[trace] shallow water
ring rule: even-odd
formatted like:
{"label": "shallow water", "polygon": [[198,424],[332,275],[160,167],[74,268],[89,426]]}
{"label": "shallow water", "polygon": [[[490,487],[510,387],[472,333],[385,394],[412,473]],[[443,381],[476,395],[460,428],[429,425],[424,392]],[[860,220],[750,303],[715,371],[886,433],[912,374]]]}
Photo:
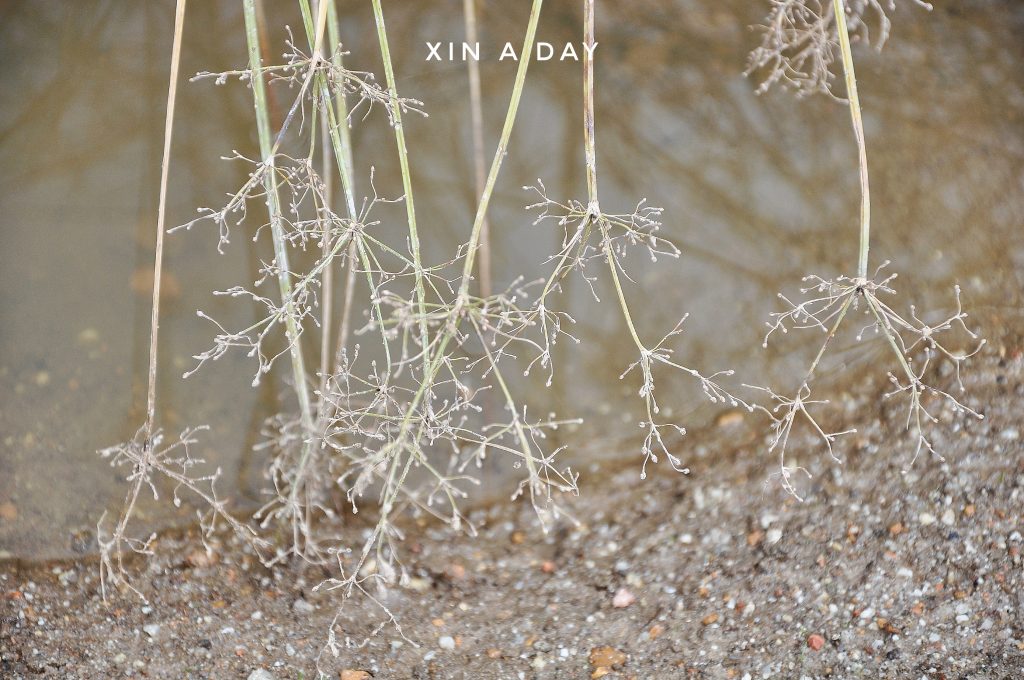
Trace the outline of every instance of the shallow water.
{"label": "shallow water", "polygon": [[[149,287],[172,15],[170,4],[89,1],[63,5],[15,1],[0,8],[0,234],[0,505],[0,551],[23,557],[54,557],[90,550],[96,520],[124,496],[123,479],[96,457],[95,450],[128,438],[141,423],[148,345]],[[850,274],[856,259],[857,185],[855,152],[846,108],[821,96],[799,101],[784,91],[758,97],[742,70],[762,4],[737,1],[651,2],[599,6],[597,68],[597,136],[603,208],[628,212],[641,197],[665,208],[664,232],[684,249],[680,260],[633,261],[629,294],[644,338],[659,338],[687,311],[687,331],[676,348],[682,361],[706,370],[733,367],[745,382],[792,387],[817,338],[792,338],[762,351],[763,324],[780,291],[794,293],[803,274]],[[1019,237],[1024,208],[1024,12],[1013,3],[956,3],[929,13],[900,7],[885,51],[856,53],[872,175],[875,263],[891,258],[902,300],[940,311],[950,309],[952,284],[963,286],[965,304],[996,347],[1008,327],[1020,328],[1024,247]],[[261,251],[241,235],[219,256],[213,231],[199,229],[168,236],[159,395],[163,425],[174,432],[188,424],[210,423],[199,452],[223,469],[228,493],[257,498],[259,426],[287,389],[280,375],[252,391],[250,362],[231,354],[183,382],[179,377],[211,340],[210,327],[194,314],[200,308],[228,324],[252,321],[254,309],[209,293],[254,278]],[[468,236],[473,204],[465,64],[428,62],[425,41],[462,40],[460,7],[412,2],[386,8],[401,93],[423,100],[430,117],[407,120],[417,207],[429,261],[440,261]],[[534,63],[517,126],[492,205],[497,281],[538,274],[556,236],[521,210],[529,200],[519,188],[541,176],[553,197],[583,197],[580,73],[577,63]],[[636,386],[617,378],[635,354],[606,288],[598,305],[579,281],[567,293],[584,344],[561,358],[560,379],[530,402],[533,409],[590,416],[591,425],[563,435],[589,458],[634,450]],[[245,168],[216,160],[233,149],[252,152],[251,102],[244,86],[182,82],[170,186],[169,223],[178,225],[240,183]],[[504,41],[521,42],[527,4],[482,2],[484,112],[488,145],[495,143],[516,67],[493,57]],[[245,64],[240,11],[232,4],[189,6],[182,71],[220,70]],[[357,174],[364,193],[371,165],[381,194],[402,193],[391,133],[378,112],[355,128]],[[381,72],[367,3],[341,3],[350,67]],[[540,39],[558,45],[581,37],[577,3],[550,2],[542,17]],[[714,416],[692,384],[664,382],[661,402],[697,426]],[[289,3],[268,2],[269,26],[299,25]],[[151,525],[176,521],[170,503],[142,508]],[[869,365],[873,350],[838,351],[838,361]],[[401,205],[381,213],[384,229],[403,229]],[[271,35],[272,54],[280,53],[281,32]]]}

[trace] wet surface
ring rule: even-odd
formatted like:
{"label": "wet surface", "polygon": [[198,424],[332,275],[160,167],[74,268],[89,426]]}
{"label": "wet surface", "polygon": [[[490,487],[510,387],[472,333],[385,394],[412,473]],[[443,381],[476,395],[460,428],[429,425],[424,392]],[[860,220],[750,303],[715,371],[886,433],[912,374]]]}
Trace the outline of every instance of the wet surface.
{"label": "wet surface", "polygon": [[[85,2],[64,6],[22,2],[0,8],[0,234],[0,550],[25,557],[67,556],[90,550],[96,519],[123,498],[124,482],[94,452],[129,437],[142,422],[153,238],[172,9],[147,3]],[[678,348],[680,358],[702,369],[735,368],[744,381],[791,388],[809,357],[813,335],[761,351],[760,340],[778,291],[795,292],[801,275],[851,273],[856,259],[857,186],[855,155],[846,108],[821,96],[800,101],[781,91],[759,97],[741,71],[763,8],[755,2],[608,3],[598,18],[597,87],[598,151],[604,209],[628,212],[641,197],[665,208],[664,232],[684,249],[681,259],[630,262],[636,283],[627,289],[644,338],[660,338],[684,312],[691,314]],[[1024,12],[1011,3],[953,3],[929,13],[901,6],[885,50],[857,52],[872,181],[875,222],[872,260],[892,259],[902,302],[941,313],[951,308],[953,283],[963,286],[965,306],[993,341],[1021,320],[1024,147]],[[231,354],[183,382],[179,376],[210,343],[210,330],[194,310],[244,325],[256,310],[209,293],[254,278],[261,250],[240,236],[219,256],[214,232],[197,230],[168,237],[159,393],[163,425],[170,430],[208,422],[200,453],[223,469],[229,494],[254,497],[260,461],[251,452],[263,420],[287,388],[279,375],[253,391],[249,362]],[[398,2],[387,10],[400,90],[423,101],[430,116],[407,121],[417,203],[428,261],[441,261],[468,235],[473,205],[468,93],[464,64],[427,62],[425,40],[462,40],[461,8]],[[492,206],[497,281],[539,275],[556,236],[521,210],[530,199],[519,188],[541,176],[553,197],[583,197],[580,67],[555,61],[535,64]],[[589,455],[622,448],[590,444],[633,436],[636,386],[617,379],[635,355],[608,290],[599,287],[600,305],[578,281],[565,294],[585,343],[561,358],[560,377],[550,390],[537,390],[530,407],[592,418],[590,426],[565,435]],[[215,205],[243,178],[244,167],[217,161],[218,155],[254,149],[249,92],[237,83],[222,87],[205,82],[181,85],[171,174],[169,224],[187,221],[199,205]],[[189,7],[182,72],[243,66],[246,55],[237,7]],[[356,127],[356,174],[364,194],[372,165],[378,190],[391,197],[402,193],[390,130],[378,113]],[[351,67],[380,72],[369,9],[358,3],[342,3],[343,33]],[[496,140],[515,67],[492,57],[481,64],[488,146]],[[519,44],[527,8],[514,3],[482,3],[483,45]],[[578,3],[552,2],[544,10],[539,38],[558,45],[579,39]],[[691,384],[664,381],[661,401],[697,425],[712,416]],[[141,509],[149,523],[174,522],[170,503]],[[382,211],[382,229],[402,233],[402,207]],[[277,3],[267,3],[271,26],[300,23]],[[872,349],[836,353],[842,362],[870,363]],[[274,34],[270,53],[279,54],[282,35]]]}

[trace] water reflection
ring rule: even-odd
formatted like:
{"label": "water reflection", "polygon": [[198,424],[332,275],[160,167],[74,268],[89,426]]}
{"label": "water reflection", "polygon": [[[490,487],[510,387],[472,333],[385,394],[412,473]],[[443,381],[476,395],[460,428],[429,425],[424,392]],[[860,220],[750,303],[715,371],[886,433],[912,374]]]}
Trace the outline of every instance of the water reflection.
{"label": "water reflection", "polygon": [[[0,194],[3,198],[0,262],[0,467],[0,550],[26,556],[55,556],[89,548],[88,533],[103,509],[117,504],[124,489],[93,451],[128,437],[141,420],[149,310],[147,293],[172,13],[169,4],[94,1],[68,4],[9,3],[0,10]],[[762,6],[746,1],[603,3],[598,18],[598,136],[603,202],[607,210],[628,210],[642,197],[665,207],[665,232],[685,251],[680,261],[633,262],[637,284],[628,290],[645,337],[660,337],[685,312],[692,314],[678,351],[687,362],[709,369],[732,366],[748,381],[785,385],[807,358],[807,343],[790,338],[777,349],[759,350],[763,324],[779,290],[793,290],[808,271],[830,276],[850,271],[856,249],[856,182],[854,152],[845,108],[821,97],[798,102],[783,92],[757,98],[741,71]],[[1020,327],[1024,247],[1017,237],[1024,212],[1024,47],[1015,38],[1024,26],[1024,12],[1007,2],[897,12],[893,37],[883,54],[859,54],[876,219],[873,259],[892,258],[901,292],[928,308],[947,308],[953,282],[963,285],[966,302],[997,347],[1000,334]],[[231,354],[183,383],[178,377],[209,342],[209,328],[193,314],[198,307],[241,327],[256,311],[209,294],[255,276],[261,253],[240,235],[223,257],[215,254],[215,234],[199,231],[169,238],[160,397],[167,429],[209,422],[201,453],[222,467],[237,496],[258,490],[260,461],[249,452],[284,386],[280,378],[250,390],[251,366]],[[462,40],[460,7],[410,1],[387,8],[402,93],[424,100],[431,117],[407,122],[426,259],[439,261],[468,236],[473,206],[468,97],[464,64],[426,62],[425,40]],[[533,67],[516,131],[492,205],[496,278],[538,275],[557,235],[531,224],[520,187],[542,177],[554,197],[583,197],[580,71],[574,62],[547,62]],[[587,455],[622,455],[617,442],[632,431],[635,386],[617,380],[634,353],[606,289],[598,305],[578,281],[564,293],[587,342],[576,352],[561,344],[561,376],[550,391],[536,391],[535,407],[594,416],[592,426],[571,436]],[[215,161],[220,154],[254,149],[249,94],[242,86],[199,83],[181,87],[168,218],[178,224],[240,183],[243,167]],[[183,72],[237,67],[245,61],[239,9],[230,3],[197,3],[188,9]],[[376,115],[356,128],[356,164],[363,194],[372,165],[382,194],[401,194],[390,129]],[[368,6],[342,2],[343,34],[354,67],[380,72]],[[482,62],[487,140],[495,142],[514,73],[514,63]],[[483,44],[520,43],[526,4],[481,2]],[[578,3],[552,2],[545,9],[540,38],[556,44],[580,38]],[[698,424],[708,415],[691,385],[665,382],[662,401]],[[290,2],[267,2],[269,26],[299,25]],[[397,243],[402,239],[403,209],[396,205],[378,215]],[[147,509],[149,522],[171,521],[169,504]],[[838,355],[842,361],[865,361],[869,350]],[[276,55],[284,35],[276,29],[267,39]]]}

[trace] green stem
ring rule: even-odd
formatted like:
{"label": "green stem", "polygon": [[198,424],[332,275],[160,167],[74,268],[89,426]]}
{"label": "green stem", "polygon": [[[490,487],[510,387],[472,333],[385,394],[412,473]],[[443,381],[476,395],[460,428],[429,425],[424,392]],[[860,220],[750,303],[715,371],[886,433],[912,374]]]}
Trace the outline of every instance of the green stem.
{"label": "green stem", "polygon": [[[409,403],[405,408],[394,439],[381,449],[375,456],[374,465],[394,455],[391,466],[395,466],[404,449],[408,447],[410,455],[406,462],[406,472],[414,457],[423,462],[425,457],[418,447],[418,441],[422,434],[411,432],[416,412],[422,402],[430,398],[430,389],[445,360],[448,345],[455,337],[455,324],[445,324],[436,344],[432,346],[424,344],[424,374]],[[469,303],[468,287],[473,265],[472,256],[479,242],[482,219],[505,153],[522,92],[530,54],[533,48],[542,0],[534,0],[524,45],[523,59],[520,63],[500,143],[493,162],[487,184],[478,209],[456,306],[464,306]],[[378,32],[385,57],[389,88],[393,86],[393,74],[391,70],[382,15],[379,10],[379,0],[373,0],[378,24]],[[396,120],[396,137],[399,141],[400,157],[404,159],[404,137]],[[378,530],[386,519],[390,506],[385,502],[378,525]],[[420,299],[421,323],[426,324],[426,304]],[[361,559],[364,559],[373,541],[373,537],[367,542]],[[408,174],[406,167],[403,179],[407,182]],[[392,89],[391,96],[394,101],[397,96]]]}
{"label": "green stem", "polygon": [[871,311],[894,353],[910,384],[915,385],[920,381],[912,369],[904,352],[897,343],[894,335],[895,331],[890,326],[886,319],[885,314],[878,309],[878,303],[874,300],[873,296],[867,295],[866,297],[869,308]]}
{"label": "green stem", "polygon": [[809,368],[806,374],[802,384],[806,386],[811,380],[816,369],[829,345],[834,338],[851,305],[858,293],[854,291],[850,293],[842,305],[839,313],[826,338]]}
{"label": "green stem", "polygon": [[533,50],[543,0],[533,0],[529,21],[512,93],[499,141],[477,209],[466,255],[456,308],[465,304],[468,299],[470,282],[477,250],[479,246],[485,217],[498,175],[505,156],[514,124]]}
{"label": "green stem", "polygon": [[[348,116],[347,105],[343,95],[339,94],[335,97],[337,103],[332,103],[329,85],[321,72],[317,74],[315,80],[327,117],[332,145],[345,196],[349,218],[354,222],[358,219],[354,198],[352,147],[347,122]],[[328,0],[326,7],[328,18],[328,34],[333,54],[334,64],[339,70],[343,69],[339,48],[340,37],[337,31],[337,17],[333,0]],[[374,291],[373,269],[362,238],[353,238],[349,250],[349,263],[353,261],[354,254],[358,253],[370,291]],[[350,266],[346,287],[346,301],[339,333],[339,348],[344,347],[348,336],[348,312],[351,308],[354,278],[354,269]],[[300,6],[310,47],[316,44],[316,31],[308,0],[300,0]],[[383,313],[378,303],[372,303],[373,313],[380,327],[384,328]],[[389,343],[383,333],[381,338],[387,365],[392,366]]]}
{"label": "green stem", "polygon": [[[320,346],[320,367],[319,396],[317,404],[317,415],[322,419],[324,415],[328,378],[331,367],[331,334],[334,303],[334,266],[325,266],[321,276],[321,306],[322,312]],[[328,119],[325,111],[319,116],[321,177],[323,182],[323,209],[329,210],[333,203],[334,189],[331,162],[331,151]],[[322,242],[321,260],[333,262],[333,258],[328,259],[332,252],[332,234],[326,228],[323,233]],[[315,140],[315,135],[311,135],[311,147]],[[313,157],[313,148],[310,152],[310,162]],[[314,119],[317,113],[314,109]]]}
{"label": "green stem", "polygon": [[[467,63],[470,92],[470,102],[475,186],[477,197],[483,193],[486,175],[484,152],[482,109],[479,65],[477,59],[470,59]],[[481,232],[479,271],[480,280],[479,285],[480,297],[489,298],[492,292],[492,273],[489,223],[485,216]],[[471,45],[478,45],[478,38],[475,0],[464,0],[463,8],[467,43]]]}
{"label": "green stem", "polygon": [[843,0],[833,0],[835,17],[841,53],[850,112],[858,149],[861,196],[860,223],[860,240],[858,266],[858,277],[863,279],[867,278],[870,234],[870,199],[868,169],[865,138],[853,59]]}
{"label": "green stem", "polygon": [[[354,168],[352,148],[348,119],[349,115],[346,98],[343,92],[339,91],[335,97],[335,113],[338,125],[332,132],[338,135],[342,152],[342,157],[339,162],[344,166],[343,185],[349,217],[353,220],[357,218],[354,196]],[[354,265],[356,254],[356,245],[354,240],[350,245],[346,261],[348,265],[344,290],[344,299],[339,327],[337,348],[339,353],[347,345],[350,332],[350,323],[354,294],[356,269]],[[344,69],[337,12],[335,0],[326,0],[328,4],[328,38],[334,67],[340,71]]]}
{"label": "green stem", "polygon": [[648,350],[644,345],[640,339],[631,316],[625,297],[618,272],[618,267],[614,258],[609,240],[610,236],[605,225],[599,218],[599,223],[606,256],[606,260],[609,267],[617,298],[630,334],[635,344],[642,354],[646,354]]}
{"label": "green stem", "polygon": [[312,453],[313,443],[310,438],[315,429],[312,410],[306,379],[306,372],[300,337],[301,331],[295,317],[287,247],[284,236],[276,173],[274,171],[274,142],[272,137],[265,88],[262,71],[255,6],[255,0],[244,0],[243,6],[250,65],[252,75],[251,79],[260,148],[264,166],[263,175],[275,254],[281,298],[285,306],[285,324],[291,359],[294,385],[300,408],[301,420],[305,433],[302,456],[292,484],[291,499],[294,504],[302,484],[305,468]]}
{"label": "green stem", "polygon": [[402,177],[411,252],[414,264],[415,288],[419,317],[420,340],[423,352],[424,370],[428,370],[429,364],[428,352],[429,342],[428,327],[425,312],[425,292],[421,257],[409,163],[401,110],[382,8],[380,0],[372,0],[378,39],[388,88],[392,118]]}
{"label": "green stem", "polygon": [[594,0],[584,0],[584,42],[589,49],[584,49],[584,137],[589,208],[585,219],[591,222],[597,222],[601,235],[607,262],[621,310],[632,339],[642,355],[646,357],[648,351],[638,335],[624,294],[615,260],[605,219],[600,213],[596,165],[597,161],[596,150],[593,59],[595,40],[594,28],[595,20]]}
{"label": "green stem", "polygon": [[[499,368],[498,363],[488,343],[484,342],[481,344],[487,357],[490,368],[498,383],[506,402],[507,407],[513,419],[513,425],[528,472],[531,501],[535,508],[537,507],[534,495],[539,485],[539,474],[533,456],[532,447],[518,412],[515,401],[507,384]],[[479,336],[483,337],[483,331],[477,326],[476,330]],[[547,528],[542,519],[542,529],[547,533]]]}

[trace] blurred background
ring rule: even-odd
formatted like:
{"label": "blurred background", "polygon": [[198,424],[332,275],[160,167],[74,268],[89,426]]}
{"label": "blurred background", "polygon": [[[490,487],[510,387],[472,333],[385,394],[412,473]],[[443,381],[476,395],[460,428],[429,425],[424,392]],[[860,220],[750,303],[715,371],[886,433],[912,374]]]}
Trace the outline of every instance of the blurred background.
{"label": "blurred background", "polygon": [[[106,508],[116,513],[125,490],[122,472],[108,468],[95,451],[130,437],[143,421],[154,235],[174,3],[83,0],[72,3],[13,1],[0,4],[0,511],[0,558],[63,558],[93,551],[96,522]],[[856,153],[846,107],[821,95],[800,101],[783,90],[755,96],[756,78],[743,77],[746,55],[759,39],[750,28],[768,13],[767,3],[742,0],[598,2],[597,134],[603,209],[628,213],[641,198],[665,208],[663,232],[684,250],[679,260],[636,257],[628,290],[643,336],[652,344],[688,312],[687,330],[674,346],[680,360],[706,372],[733,367],[742,381],[793,390],[821,338],[810,332],[762,350],[764,322],[779,306],[776,293],[796,294],[804,274],[852,274],[856,263],[858,204]],[[952,285],[961,284],[965,306],[997,352],[1004,337],[1021,332],[1024,271],[1024,8],[1018,2],[949,2],[928,11],[900,2],[883,52],[855,47],[872,180],[874,265],[892,259],[900,310],[912,303],[943,318],[953,307]],[[253,451],[263,419],[290,404],[282,374],[251,389],[253,365],[240,354],[230,354],[185,381],[180,376],[211,343],[212,327],[194,314],[200,308],[227,325],[245,326],[258,311],[249,304],[211,296],[211,291],[254,280],[262,248],[239,230],[224,254],[217,254],[215,228],[198,227],[168,236],[161,326],[160,421],[168,431],[209,423],[198,453],[224,470],[222,491],[243,501],[259,499],[261,460]],[[423,101],[429,116],[406,120],[416,200],[428,263],[448,259],[468,236],[475,205],[466,64],[427,61],[426,41],[463,41],[462,3],[451,1],[385,3],[400,93]],[[249,169],[218,159],[234,150],[256,155],[251,96],[244,83],[185,82],[193,73],[246,67],[240,4],[195,0],[188,4],[169,193],[168,225],[189,221],[199,206],[219,207]],[[520,187],[542,177],[552,198],[584,198],[580,63],[552,61],[534,64],[490,213],[498,287],[520,274],[540,276],[559,236],[522,209],[532,200]],[[636,455],[636,385],[617,379],[636,354],[610,295],[597,304],[580,280],[563,293],[583,345],[562,344],[553,388],[531,389],[530,408],[589,418],[589,424],[562,435],[585,460]],[[496,59],[505,40],[520,45],[530,3],[479,1],[487,162],[506,108],[516,63]],[[357,196],[368,193],[371,166],[379,193],[394,198],[402,193],[391,131],[379,110],[354,126]],[[340,0],[339,9],[348,68],[381,72],[369,3]],[[698,426],[718,414],[687,381],[664,380],[658,397],[679,421]],[[545,2],[538,39],[559,45],[582,40],[581,2]],[[301,25],[293,2],[265,0],[267,54],[280,58],[288,25]],[[839,345],[829,371],[871,364],[881,353],[850,338]],[[188,520],[190,510],[165,503],[142,508],[142,520],[154,527]],[[405,211],[399,204],[380,211],[381,230],[402,234]],[[291,101],[280,91],[277,115]]]}

